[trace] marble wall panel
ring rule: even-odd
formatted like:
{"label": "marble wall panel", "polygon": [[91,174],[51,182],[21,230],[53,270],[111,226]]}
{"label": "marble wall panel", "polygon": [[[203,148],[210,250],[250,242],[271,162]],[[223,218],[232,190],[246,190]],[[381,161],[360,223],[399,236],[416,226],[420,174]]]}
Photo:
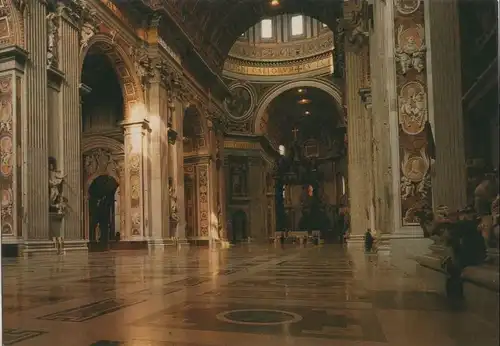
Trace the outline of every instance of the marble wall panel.
{"label": "marble wall panel", "polygon": [[425,72],[426,52],[424,11],[424,2],[419,0],[404,1],[396,0],[394,12],[395,61],[397,96],[397,105],[399,120],[398,136],[399,140],[400,172],[400,188],[401,192],[400,205],[403,226],[416,225],[418,222],[414,211],[423,204],[432,205],[432,200],[430,167],[432,152],[431,144],[429,133],[427,77]]}

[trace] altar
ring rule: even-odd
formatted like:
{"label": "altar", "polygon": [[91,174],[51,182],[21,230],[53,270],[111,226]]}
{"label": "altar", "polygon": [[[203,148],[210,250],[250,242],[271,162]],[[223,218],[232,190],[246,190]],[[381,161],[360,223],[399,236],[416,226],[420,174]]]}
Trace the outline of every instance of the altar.
{"label": "altar", "polygon": [[307,141],[299,141],[295,135],[295,139],[286,156],[284,151],[277,160],[273,176],[275,184],[276,210],[276,230],[275,239],[290,239],[294,240],[305,239],[325,239],[329,233],[334,232],[338,200],[337,195],[341,195],[343,191],[338,191],[340,176],[336,173],[339,169],[337,163],[340,158],[344,157],[342,148],[321,157],[313,150],[307,147]]}

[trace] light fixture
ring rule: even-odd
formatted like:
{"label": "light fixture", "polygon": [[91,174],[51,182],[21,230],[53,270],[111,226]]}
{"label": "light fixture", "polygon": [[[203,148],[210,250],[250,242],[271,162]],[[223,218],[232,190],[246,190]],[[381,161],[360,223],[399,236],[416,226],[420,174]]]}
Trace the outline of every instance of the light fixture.
{"label": "light fixture", "polygon": [[300,88],[296,91],[299,93],[303,93],[304,91],[304,89]]}
{"label": "light fixture", "polygon": [[310,111],[305,111],[304,114],[306,115],[310,115],[311,114]]}
{"label": "light fixture", "polygon": [[280,4],[279,0],[271,0],[270,5],[276,7],[274,6],[279,6]]}
{"label": "light fixture", "polygon": [[303,105],[311,103],[311,100],[306,98],[303,98],[299,100],[298,103],[299,104]]}

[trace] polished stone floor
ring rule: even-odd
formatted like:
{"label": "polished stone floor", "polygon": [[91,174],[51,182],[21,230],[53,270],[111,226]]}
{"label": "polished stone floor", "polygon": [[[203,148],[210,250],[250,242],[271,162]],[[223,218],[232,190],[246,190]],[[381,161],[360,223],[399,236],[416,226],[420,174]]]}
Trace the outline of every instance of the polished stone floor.
{"label": "polished stone floor", "polygon": [[111,252],[24,259],[3,259],[4,344],[20,346],[42,345],[87,346],[125,345],[134,346],[270,346],[293,345],[316,346],[375,346],[379,345],[404,346],[481,346],[498,345],[498,327],[476,316],[452,306],[432,292],[409,271],[404,271],[387,259],[338,246],[308,247],[243,246],[226,249],[189,248],[150,252],[144,251]]}

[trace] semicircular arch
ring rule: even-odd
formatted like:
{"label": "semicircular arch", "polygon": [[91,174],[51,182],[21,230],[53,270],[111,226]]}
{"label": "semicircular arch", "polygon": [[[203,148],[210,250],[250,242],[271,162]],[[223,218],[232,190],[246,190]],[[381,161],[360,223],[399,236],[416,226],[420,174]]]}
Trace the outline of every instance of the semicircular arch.
{"label": "semicircular arch", "polygon": [[102,136],[90,136],[92,137],[87,137],[82,140],[82,153],[84,153],[97,149],[101,148],[109,150],[112,154],[124,154],[124,145],[120,142],[114,139],[108,137]]}
{"label": "semicircular arch", "polygon": [[[255,113],[256,115],[254,122],[254,133],[262,135],[265,134],[263,129],[268,127],[262,125],[267,121],[266,116],[266,110],[274,99],[286,91],[297,88],[317,88],[327,93],[334,98],[337,109],[340,115],[344,114],[342,92],[338,86],[328,81],[315,78],[304,79],[282,83],[271,89],[264,95],[258,105]],[[344,117],[341,116],[341,121],[344,126]]]}
{"label": "semicircular arch", "polygon": [[109,58],[112,65],[119,80],[123,95],[125,112],[125,119],[129,119],[132,107],[136,104],[144,104],[144,97],[141,85],[133,63],[129,56],[121,46],[113,42],[111,37],[102,33],[100,33],[93,36],[85,47],[81,51],[79,64],[80,66],[80,76],[84,73],[83,69],[86,56],[88,55],[91,49],[97,49]]}

